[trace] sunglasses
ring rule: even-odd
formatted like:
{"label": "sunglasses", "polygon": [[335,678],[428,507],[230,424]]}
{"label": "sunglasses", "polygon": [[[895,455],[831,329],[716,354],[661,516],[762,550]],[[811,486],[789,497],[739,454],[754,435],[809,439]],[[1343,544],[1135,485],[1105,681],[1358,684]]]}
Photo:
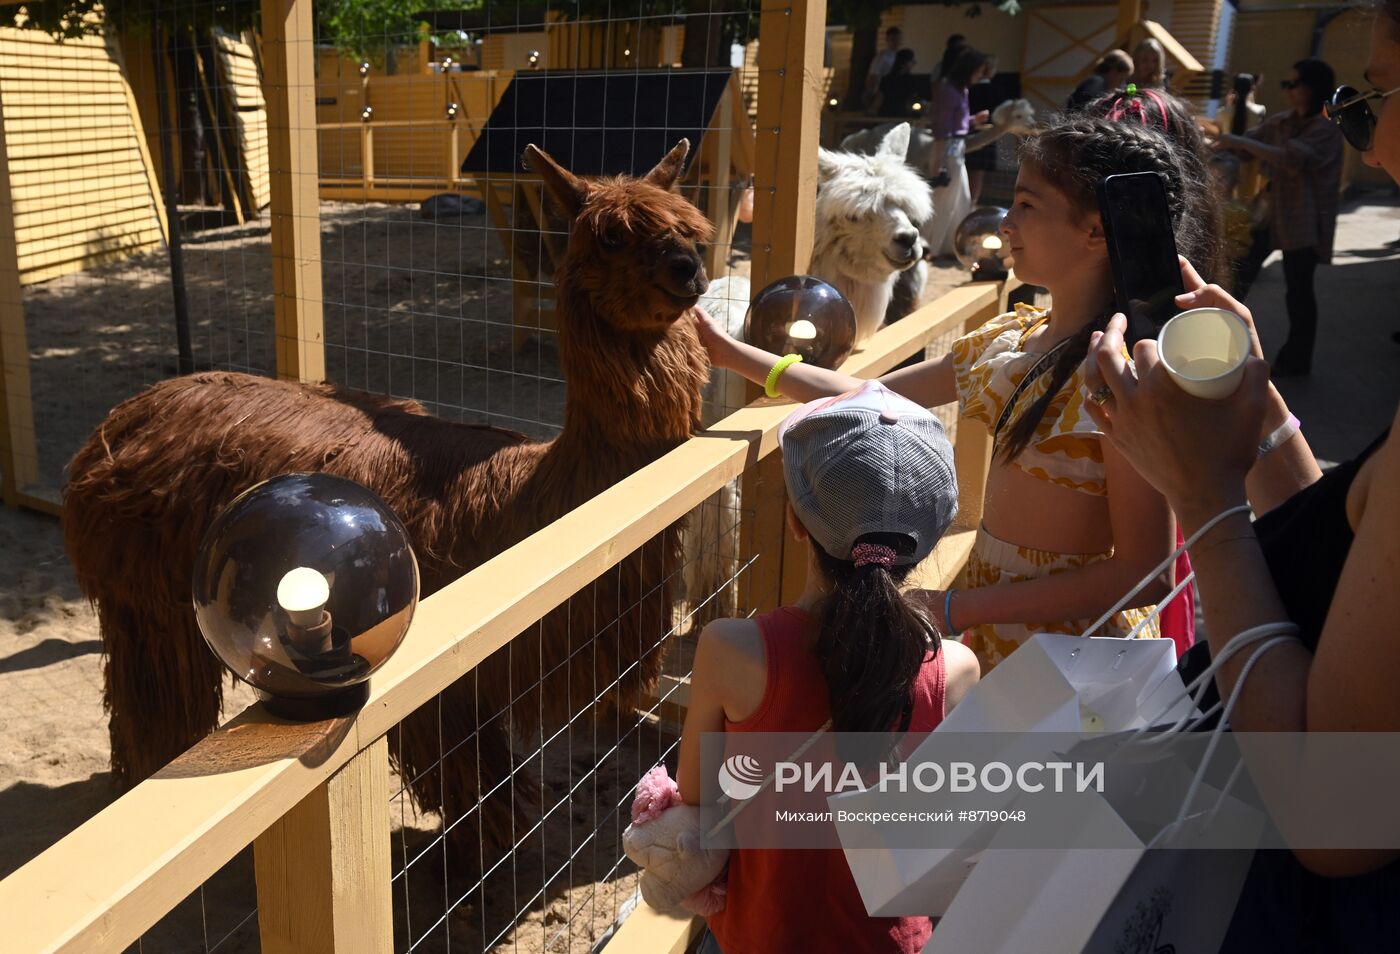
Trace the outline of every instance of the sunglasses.
{"label": "sunglasses", "polygon": [[1339,127],[1348,143],[1358,150],[1363,152],[1371,148],[1377,123],[1377,119],[1369,104],[1371,99],[1382,100],[1400,91],[1400,86],[1385,92],[1378,91],[1360,92],[1350,86],[1341,86],[1334,93],[1324,108],[1327,117]]}
{"label": "sunglasses", "polygon": [[1280,87],[1284,90],[1292,90],[1300,85],[1299,81],[1285,79],[1280,81]]}

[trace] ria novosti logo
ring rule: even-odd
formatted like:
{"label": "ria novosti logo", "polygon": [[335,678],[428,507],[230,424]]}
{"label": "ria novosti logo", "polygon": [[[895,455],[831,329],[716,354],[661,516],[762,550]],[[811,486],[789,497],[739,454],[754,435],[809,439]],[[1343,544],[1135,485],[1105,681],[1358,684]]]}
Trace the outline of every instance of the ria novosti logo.
{"label": "ria novosti logo", "polygon": [[760,763],[750,755],[744,754],[732,755],[722,763],[718,773],[718,783],[723,793],[731,799],[741,801],[753,797],[763,785],[764,777]]}

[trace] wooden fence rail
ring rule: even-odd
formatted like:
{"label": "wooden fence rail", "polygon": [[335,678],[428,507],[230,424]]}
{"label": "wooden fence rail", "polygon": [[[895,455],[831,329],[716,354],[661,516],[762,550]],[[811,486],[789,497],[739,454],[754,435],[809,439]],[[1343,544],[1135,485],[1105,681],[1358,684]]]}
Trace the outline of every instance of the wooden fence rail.
{"label": "wooden fence rail", "polygon": [[[25,952],[101,952],[122,950],[250,843],[256,843],[260,921],[265,951],[387,951],[388,826],[385,735],[397,723],[718,489],[776,449],[776,428],[792,407],[784,402],[756,401],[424,601],[401,648],[372,680],[370,700],[356,716],[305,725],[284,725],[253,706],[0,883],[0,906],[6,949]],[[844,368],[861,376],[881,373],[944,334],[982,323],[999,308],[999,287],[985,284],[960,287],[874,337]],[[963,563],[971,534],[951,532],[924,572],[929,585],[944,585]],[[976,425],[959,425],[955,438],[959,451],[971,439],[975,457],[959,463],[966,493],[980,492],[986,462]],[[685,922],[645,916],[613,942],[620,951],[647,925],[689,930]],[[290,883],[306,894],[289,899]]]}

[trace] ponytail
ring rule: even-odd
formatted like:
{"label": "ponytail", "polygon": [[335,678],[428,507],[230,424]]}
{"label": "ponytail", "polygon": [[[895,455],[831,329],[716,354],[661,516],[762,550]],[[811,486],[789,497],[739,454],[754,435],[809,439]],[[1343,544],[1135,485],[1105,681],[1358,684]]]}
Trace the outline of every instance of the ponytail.
{"label": "ponytail", "polygon": [[[894,733],[891,739],[909,730],[914,706],[913,689],[927,653],[939,651],[940,635],[924,610],[899,589],[914,566],[887,566],[875,561],[856,566],[855,562],[828,554],[812,540],[818,564],[832,588],[818,609],[818,637],[814,650],[827,684],[833,732]],[[861,536],[861,542],[898,547],[909,543],[901,534],[872,533]]]}

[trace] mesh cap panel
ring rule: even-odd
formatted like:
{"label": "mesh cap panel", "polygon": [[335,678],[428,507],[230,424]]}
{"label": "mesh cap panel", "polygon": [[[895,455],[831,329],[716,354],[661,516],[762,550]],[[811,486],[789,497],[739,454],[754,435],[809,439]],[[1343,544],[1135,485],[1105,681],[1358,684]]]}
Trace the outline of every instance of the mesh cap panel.
{"label": "mesh cap panel", "polygon": [[779,431],[786,481],[793,507],[801,521],[825,551],[840,559],[849,559],[852,548],[862,535],[875,532],[901,534],[913,540],[912,552],[899,554],[896,564],[915,564],[929,554],[956,515],[958,494],[951,446],[940,422],[926,410],[884,388],[877,382],[869,382],[850,394],[814,402],[794,412]]}

